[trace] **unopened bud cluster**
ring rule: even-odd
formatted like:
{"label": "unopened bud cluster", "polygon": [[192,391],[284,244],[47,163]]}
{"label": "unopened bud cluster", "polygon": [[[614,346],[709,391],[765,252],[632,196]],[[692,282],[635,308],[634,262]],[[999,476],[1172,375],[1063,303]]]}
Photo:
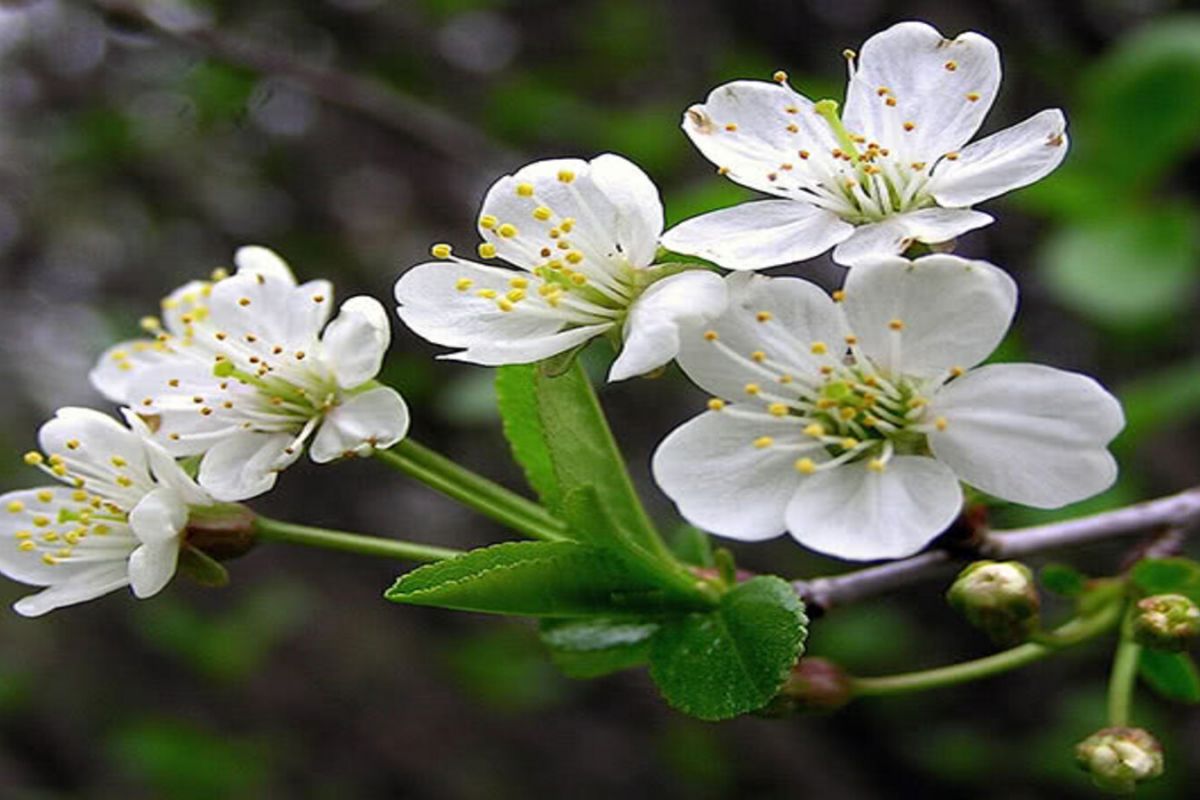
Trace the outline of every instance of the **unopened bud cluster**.
{"label": "unopened bud cluster", "polygon": [[1102,790],[1116,794],[1127,794],[1133,792],[1138,784],[1158,777],[1163,773],[1164,763],[1161,745],[1149,732],[1139,728],[1111,727],[1099,730],[1076,746],[1076,759],[1079,766],[1090,774],[1094,784]]}
{"label": "unopened bud cluster", "polygon": [[1145,647],[1176,652],[1184,650],[1200,633],[1200,607],[1188,597],[1178,594],[1163,594],[1144,598],[1137,603],[1133,624],[1134,638]]}
{"label": "unopened bud cluster", "polygon": [[1018,562],[976,561],[962,571],[947,593],[948,602],[974,626],[982,630],[997,643],[1010,644],[1023,641],[1036,630],[1039,620],[1040,600],[1035,587],[1032,573],[1026,566]]}

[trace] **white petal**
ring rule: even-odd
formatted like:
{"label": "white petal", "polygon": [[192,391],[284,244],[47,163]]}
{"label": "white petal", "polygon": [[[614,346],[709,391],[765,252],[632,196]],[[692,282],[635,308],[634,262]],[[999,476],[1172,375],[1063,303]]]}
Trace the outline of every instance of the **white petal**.
{"label": "white petal", "polygon": [[[394,289],[400,305],[397,311],[402,321],[416,333],[431,342],[452,347],[466,347],[465,351],[447,357],[487,365],[531,362],[562,352],[610,328],[612,324],[601,318],[580,317],[582,327],[566,329],[573,321],[568,310],[551,308],[536,292],[540,279],[510,270],[467,263],[431,262],[414,267],[402,275]],[[476,292],[490,290],[501,296],[510,291],[513,278],[529,281],[528,295],[509,312],[501,311],[495,300],[478,296]],[[462,278],[473,282],[465,292],[457,288]]]}
{"label": "white petal", "polygon": [[[87,556],[88,561],[57,556],[56,551],[68,543],[67,535],[79,527],[78,514],[91,508],[85,503],[72,500],[74,490],[60,486],[9,492],[0,497],[0,572],[11,579],[33,585],[49,585],[63,582],[82,572],[92,569],[98,557],[123,564],[137,543],[123,524],[111,523],[109,534],[86,537],[71,547],[73,556]],[[70,512],[75,521],[59,518],[60,509]],[[56,556],[56,563],[47,563],[42,557],[48,553]],[[29,550],[21,549],[22,543],[32,540],[36,546]]]}
{"label": "white petal", "polygon": [[163,487],[148,493],[129,513],[129,524],[134,533],[143,544],[159,544],[177,538],[186,526],[188,519],[188,510],[184,499],[173,489]]}
{"label": "white petal", "polygon": [[313,281],[299,286],[274,274],[240,272],[234,276],[218,283],[213,287],[210,299],[210,315],[206,323],[206,330],[225,333],[242,347],[249,341],[255,341],[255,350],[262,356],[270,352],[272,347],[279,346],[290,352],[310,348],[316,340],[332,309],[332,288],[327,281]]}
{"label": "white petal", "polygon": [[1001,71],[998,50],[990,40],[976,33],[964,33],[952,40],[946,39],[934,28],[923,23],[905,21],[871,37],[861,48],[857,68],[848,88],[844,119],[847,128],[903,155],[903,160],[932,162],[943,155],[960,149],[976,133],[994,100],[999,86]]}
{"label": "white petal", "polygon": [[840,264],[851,266],[878,258],[899,255],[915,242],[938,243],[949,241],[964,233],[987,225],[995,220],[988,214],[968,209],[929,208],[893,216],[881,221],[861,226],[855,230],[853,235],[838,245],[833,254],[833,259]]}
{"label": "white petal", "polygon": [[[156,417],[158,423],[151,438],[173,456],[180,457],[200,454],[225,437],[240,433],[245,419],[240,412],[246,406],[259,407],[254,398],[259,390],[235,380],[224,380],[216,377],[210,364],[188,359],[145,369],[130,388],[135,400],[132,406],[138,412]],[[226,402],[234,404],[232,409],[225,409]]]}
{"label": "white petal", "polygon": [[735,81],[713,89],[703,105],[694,105],[684,114],[682,127],[695,146],[729,178],[741,184],[767,193],[787,197],[822,175],[816,166],[800,153],[827,153],[839,145],[827,121],[813,111],[813,103],[787,86],[759,81]]}
{"label": "white petal", "polygon": [[387,449],[402,439],[408,429],[410,419],[408,410],[400,394],[389,387],[378,387],[353,396],[327,413],[310,448],[310,456],[314,462],[325,463],[348,455],[366,455],[374,448]]}
{"label": "white petal", "polygon": [[708,259],[729,269],[750,270],[782,265],[811,258],[848,238],[855,228],[834,214],[801,201],[783,200],[764,200],[751,202],[712,212],[684,221],[663,235],[663,245],[671,250]]}
{"label": "white petal", "polygon": [[58,608],[91,600],[129,584],[129,576],[124,560],[114,564],[105,563],[73,576],[70,580],[52,586],[36,594],[25,597],[15,603],[13,607],[18,613],[28,617],[39,616]]}
{"label": "white petal", "polygon": [[631,306],[624,328],[624,344],[609,373],[608,381],[617,381],[644,374],[664,365],[679,353],[681,330],[692,330],[720,314],[727,304],[726,282],[717,274],[704,270],[690,270],[654,282]]}
{"label": "white petal", "polygon": [[288,284],[295,285],[295,278],[290,268],[284,260],[273,251],[265,247],[254,245],[240,247],[235,253],[234,260],[240,274],[260,275],[275,279]]}
{"label": "white petal", "polygon": [[[951,255],[934,254],[912,261],[897,257],[859,265],[850,271],[844,289],[843,309],[865,355],[890,373],[932,377],[952,367],[968,368],[984,360],[999,345],[1016,311],[1017,285],[1007,274],[986,262],[970,260]],[[899,332],[891,328],[897,321],[903,326]]]}
{"label": "white petal", "polygon": [[664,212],[658,189],[644,171],[628,160],[615,154],[604,154],[592,160],[590,176],[598,188],[609,200],[617,210],[616,239],[632,266],[645,267],[653,263],[664,224]]}
{"label": "white petal", "polygon": [[931,458],[915,456],[898,456],[891,459],[882,473],[868,469],[868,461],[859,461],[815,474],[802,482],[786,510],[787,527],[792,536],[806,547],[839,558],[859,561],[900,558],[916,553],[951,524],[961,510],[962,496],[958,480],[948,467]]}
{"label": "white petal", "polygon": [[149,481],[146,457],[139,437],[110,416],[91,409],[79,408],[65,408],[57,410],[55,417],[44,424],[39,431],[39,442],[46,455],[57,455],[96,465],[101,473],[111,473],[114,468],[113,459],[124,462],[123,471],[136,481],[144,483]]}
{"label": "white petal", "polygon": [[[497,181],[487,192],[479,218],[493,224],[479,226],[480,235],[496,247],[498,256],[529,271],[553,258],[562,242],[585,257],[575,268],[585,273],[595,270],[603,272],[628,261],[634,266],[648,266],[633,260],[634,252],[641,258],[650,257],[649,235],[661,231],[661,208],[648,197],[656,193],[640,170],[631,164],[618,165],[617,156],[599,157],[599,179],[593,175],[593,164],[577,159],[558,159],[534,162]],[[609,196],[615,180],[629,179],[631,174],[638,174],[637,184]]]}
{"label": "white petal", "polygon": [[131,430],[140,438],[145,451],[151,472],[156,482],[177,492],[185,505],[211,505],[213,500],[160,444],[153,439],[154,435],[146,424],[144,420],[130,409],[124,408],[122,413]]}
{"label": "white petal", "polygon": [[1000,364],[981,367],[948,384],[931,401],[928,414],[932,418],[945,417],[946,430],[930,434],[929,443],[936,456],[946,462],[965,482],[1000,498],[1040,508],[1054,508],[1092,496],[1109,487],[1115,479],[1118,467],[1104,446],[1124,427],[1124,417],[1119,403],[1094,380],[1082,375],[1033,364]]}
{"label": "white petal", "polygon": [[963,150],[956,161],[944,160],[937,165],[929,190],[940,205],[950,206],[968,206],[1030,184],[1046,176],[1062,162],[1067,152],[1066,120],[1062,112],[1056,108],[1042,111],[1017,125],[1007,128],[970,145]]}
{"label": "white petal", "polygon": [[299,454],[298,449],[291,453],[286,452],[292,446],[293,438],[289,433],[273,434],[243,432],[223,439],[206,452],[200,466],[198,481],[216,500],[231,502],[249,499],[270,490],[275,484],[278,472],[292,463]]}
{"label": "white petal", "polygon": [[386,311],[380,303],[371,297],[359,296],[348,300],[343,304],[337,317],[327,326],[321,339],[323,357],[342,388],[354,388],[374,378],[380,370],[385,353],[390,341],[390,329]]}
{"label": "white petal", "polygon": [[176,571],[180,547],[178,539],[166,542],[144,544],[130,555],[128,567],[128,575],[132,590],[139,599],[145,599],[158,593],[170,582]]}
{"label": "white petal", "polygon": [[179,357],[157,342],[149,340],[133,340],[120,343],[107,349],[89,373],[90,383],[106,398],[117,403],[130,403],[130,386],[142,370]]}
{"label": "white petal", "polygon": [[[193,280],[177,288],[162,301],[162,323],[165,330],[176,337],[183,338],[187,336],[189,328],[195,324],[195,312],[201,309],[207,309],[207,302],[211,292],[212,281]],[[185,317],[192,321],[185,323]]]}
{"label": "white petal", "polygon": [[[748,383],[762,384],[765,391],[784,391],[780,386],[771,386],[780,374],[779,368],[795,376],[815,375],[818,369],[839,352],[847,331],[840,311],[829,296],[813,283],[797,278],[772,278],[751,273],[735,273],[726,278],[729,297],[726,312],[705,327],[683,332],[678,361],[685,373],[700,387],[720,397],[736,401],[749,400],[744,390]],[[812,345],[819,342],[827,346],[828,354],[822,356],[812,353]],[[761,352],[774,370],[754,362],[752,355]],[[717,333],[717,339],[711,342],[705,334],[710,330]]]}
{"label": "white petal", "polygon": [[[747,419],[722,411],[701,414],[673,431],[659,446],[653,457],[652,470],[657,484],[677,505],[681,514],[694,525],[721,536],[747,541],[765,540],[779,535],[785,530],[784,512],[802,478],[793,466],[800,453],[776,447],[757,448],[753,444],[760,436],[776,434],[781,424],[764,414],[764,419]],[[822,452],[805,453],[815,460],[823,460]]]}

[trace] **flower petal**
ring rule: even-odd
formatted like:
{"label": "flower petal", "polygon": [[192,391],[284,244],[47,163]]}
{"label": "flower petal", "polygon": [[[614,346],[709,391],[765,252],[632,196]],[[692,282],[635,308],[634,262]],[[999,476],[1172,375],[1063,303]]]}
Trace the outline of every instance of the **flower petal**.
{"label": "flower petal", "polygon": [[162,543],[144,544],[131,554],[128,565],[128,577],[133,592],[140,600],[150,597],[161,591],[174,576],[177,566],[180,548],[178,540]]}
{"label": "flower petal", "polygon": [[735,81],[713,89],[704,104],[691,106],[684,115],[682,127],[695,146],[729,178],[745,186],[782,197],[793,197],[798,190],[821,176],[805,154],[825,154],[838,147],[838,142],[827,122],[813,111],[813,103],[787,86],[759,81]]}
{"label": "flower petal", "polygon": [[1066,119],[1059,109],[1044,110],[1020,123],[996,133],[966,147],[955,161],[944,160],[937,166],[929,190],[938,203],[947,206],[968,206],[1030,184],[1044,177],[1059,166],[1067,152]]}
{"label": "flower petal", "polygon": [[679,353],[681,330],[691,330],[720,314],[727,304],[726,282],[718,275],[706,270],[690,270],[654,282],[631,306],[624,328],[624,344],[609,373],[608,381],[618,381],[649,372],[668,363]]}
{"label": "flower petal", "polygon": [[[755,440],[780,430],[780,422],[766,415],[749,419],[722,411],[701,414],[676,429],[660,444],[653,457],[652,472],[659,487],[675,502],[684,518],[700,528],[722,536],[747,541],[756,541],[772,538],[785,531],[784,512],[801,479],[793,465],[799,453],[784,448],[754,447]],[[815,452],[809,456],[821,461],[821,453]]]}
{"label": "flower petal", "polygon": [[[49,585],[62,582],[83,571],[91,569],[100,557],[122,563],[138,544],[125,525],[115,522],[108,524],[108,533],[75,540],[73,531],[81,527],[80,514],[85,511],[93,511],[86,502],[73,500],[74,490],[59,486],[9,492],[0,497],[0,572],[10,579],[33,585]],[[65,546],[72,550],[70,554],[60,555],[57,551]],[[71,519],[58,516],[63,509],[69,512]],[[47,555],[54,556],[49,561],[43,558]]]}
{"label": "flower petal", "polygon": [[29,617],[39,616],[59,608],[88,601],[128,585],[130,581],[125,561],[117,563],[104,563],[72,576],[69,580],[51,586],[36,594],[25,597],[15,603],[13,607],[19,614]]}
{"label": "flower petal", "polygon": [[211,505],[213,500],[163,447],[153,439],[154,435],[145,421],[131,409],[124,408],[122,414],[130,428],[140,439],[146,454],[151,473],[158,484],[176,491],[185,505]]}
{"label": "flower petal", "polygon": [[323,358],[333,372],[340,386],[347,389],[356,387],[374,378],[380,370],[385,353],[390,342],[390,330],[387,313],[379,302],[368,296],[357,296],[343,303],[338,315],[326,328],[321,339]]}
{"label": "flower petal", "polygon": [[265,247],[256,245],[249,245],[238,248],[234,256],[234,262],[238,269],[238,274],[259,275],[270,278],[295,286],[295,278],[290,268],[284,260],[273,251]]}
{"label": "flower petal", "polygon": [[976,133],[996,97],[1002,72],[996,46],[987,38],[975,33],[964,33],[952,40],[944,38],[935,28],[920,22],[903,22],[871,37],[862,47],[856,69],[848,87],[844,121],[848,129],[903,155],[903,161],[934,161],[945,154],[959,149]]}
{"label": "flower petal", "polygon": [[353,396],[327,413],[310,447],[310,456],[314,462],[324,463],[349,455],[367,455],[374,448],[387,449],[402,439],[409,427],[409,412],[400,394],[389,387],[378,387]]}
{"label": "flower petal", "polygon": [[[762,384],[766,392],[786,390],[777,382],[787,373],[795,376],[815,374],[831,355],[813,354],[814,343],[825,343],[830,353],[838,353],[847,331],[842,315],[828,294],[811,282],[792,277],[772,278],[750,273],[736,273],[726,278],[729,299],[725,312],[703,329],[684,331],[677,361],[690,379],[706,391],[730,400],[748,399],[745,390],[748,384]],[[755,360],[760,352],[764,363]],[[714,340],[709,334],[710,330],[718,335]]]}
{"label": "flower petal", "polygon": [[658,189],[644,171],[627,159],[614,154],[604,154],[590,161],[590,177],[616,209],[616,241],[633,266],[644,267],[653,263],[664,226],[664,212]]}
{"label": "flower petal", "polygon": [[912,261],[898,257],[862,264],[851,270],[845,283],[843,309],[863,352],[878,366],[891,373],[933,377],[952,367],[968,368],[982,361],[999,345],[1011,322],[1016,307],[1017,291],[1015,283],[1006,273],[987,263],[938,253]]}
{"label": "flower petal", "polygon": [[149,482],[145,452],[139,437],[110,416],[91,409],[70,407],[57,410],[55,417],[43,424],[39,431],[39,443],[46,455],[58,455],[68,459],[96,466],[101,474],[113,474],[114,467],[129,475],[135,482],[144,484]]}
{"label": "flower petal", "polygon": [[897,215],[875,223],[866,224],[856,229],[853,235],[838,245],[833,254],[833,260],[846,266],[852,266],[878,258],[899,255],[915,242],[934,244],[949,241],[964,233],[987,225],[994,221],[989,214],[969,209],[929,208]]}
{"label": "flower petal", "polygon": [[275,485],[278,472],[290,465],[299,456],[299,450],[289,453],[293,440],[292,435],[284,433],[276,434],[242,432],[221,439],[206,452],[200,465],[198,481],[215,499],[226,502],[235,502],[252,498],[268,491]]}
{"label": "flower petal", "polygon": [[1000,364],[981,367],[949,383],[930,401],[929,416],[945,418],[946,430],[929,434],[930,449],[966,482],[1000,498],[1040,508],[1056,508],[1098,494],[1112,484],[1117,474],[1116,462],[1104,446],[1124,427],[1124,417],[1118,401],[1094,380],[1082,375],[1033,364]]}
{"label": "flower petal", "polygon": [[[397,311],[402,321],[417,334],[437,344],[468,349],[446,357],[487,365],[531,362],[562,352],[610,328],[612,324],[600,318],[552,307],[534,289],[509,312],[502,311],[494,299],[478,296],[481,291],[502,297],[511,289],[514,278],[539,286],[540,279],[509,270],[463,262],[431,262],[413,267],[401,276],[395,287],[395,295],[400,305]],[[582,327],[565,329],[574,322]]]}
{"label": "flower petal", "polygon": [[130,403],[130,386],[142,370],[176,359],[177,355],[160,343],[150,340],[132,340],[117,344],[107,349],[89,373],[89,382],[107,399],[116,403]]}
{"label": "flower petal", "polygon": [[261,357],[268,355],[273,347],[280,347],[287,351],[306,350],[315,342],[332,309],[332,286],[326,281],[314,281],[298,286],[274,273],[254,272],[241,272],[214,285],[210,299],[210,316],[206,324],[212,335],[222,333],[238,342],[240,347],[253,342],[252,350]]}
{"label": "flower petal", "polygon": [[782,265],[812,258],[851,236],[855,228],[835,214],[800,201],[784,200],[765,200],[751,202],[701,215],[680,223],[664,234],[662,243],[667,249],[709,259],[729,269],[750,270]]}
{"label": "flower petal", "polygon": [[129,513],[129,524],[134,533],[143,544],[159,544],[178,538],[188,522],[188,508],[182,497],[174,489],[162,487],[146,494],[142,499]]}
{"label": "flower petal", "polygon": [[916,553],[951,524],[961,509],[962,495],[958,480],[948,467],[931,458],[916,456],[895,456],[881,473],[871,470],[867,461],[858,461],[821,472],[803,480],[786,510],[787,527],[792,536],[805,547],[839,558],[858,561],[900,558]]}

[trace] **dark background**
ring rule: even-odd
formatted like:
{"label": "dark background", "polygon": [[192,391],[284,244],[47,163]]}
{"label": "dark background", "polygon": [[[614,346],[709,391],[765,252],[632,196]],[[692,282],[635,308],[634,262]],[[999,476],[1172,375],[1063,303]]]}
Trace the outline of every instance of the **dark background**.
{"label": "dark background", "polygon": [[[240,243],[264,243],[284,254],[302,278],[331,277],[343,297],[366,291],[390,304],[392,282],[439,240],[470,252],[477,204],[490,181],[534,158],[622,152],[660,183],[671,222],[750,196],[717,176],[677,129],[681,110],[727,79],[768,77],[779,67],[811,98],[843,95],[843,50],[899,19],[926,19],[948,35],[976,29],[999,43],[1007,75],[984,131],[1011,125],[1047,106],[1066,108],[1072,141],[1067,164],[1041,185],[984,205],[999,222],[961,240],[959,252],[988,258],[1016,274],[1023,291],[1017,327],[997,358],[1041,362],[1095,374],[1124,400],[1131,425],[1115,446],[1124,468],[1120,484],[1085,509],[1102,508],[1185,488],[1200,477],[1200,365],[1195,326],[1198,243],[1196,156],[1200,133],[1200,18],[1167,0],[893,2],[889,0],[398,0],[142,2],[153,23],[108,2],[0,2],[0,453],[0,477],[6,489],[38,482],[18,456],[34,444],[36,426],[62,404],[103,405],[85,379],[94,356],[135,328],[172,287],[226,263]],[[640,672],[580,684],[558,676],[527,624],[386,604],[380,595],[402,567],[352,556],[265,546],[233,564],[230,588],[206,591],[181,579],[147,603],[121,593],[35,621],[0,614],[0,796],[7,798],[121,798],[912,797],[1036,798],[1093,796],[1069,748],[1101,724],[1108,646],[1099,644],[976,686],[857,704],[835,715],[703,725],[670,712]],[[321,468],[301,461],[257,507],[285,519],[462,547],[500,541],[506,532],[372,462]],[[944,606],[937,582],[831,614],[814,626],[809,649],[868,675],[986,655],[991,647]],[[446,362],[398,325],[385,379],[403,391],[414,410],[414,437],[519,488],[493,409],[489,370]],[[669,527],[673,511],[647,480],[653,445],[705,400],[674,372],[605,388],[602,397],[651,507]],[[1200,716],[1141,693],[1134,714],[1167,745],[1168,773],[1145,797],[1191,797],[1200,774]],[[782,541],[735,550],[746,567],[797,577],[843,569]],[[1058,555],[1098,574],[1115,571],[1127,542]],[[842,271],[820,260],[788,271],[836,286]],[[997,525],[1024,525],[1050,516],[1002,507]],[[601,345],[586,355],[599,372],[611,356]],[[26,591],[5,582],[5,602]]]}

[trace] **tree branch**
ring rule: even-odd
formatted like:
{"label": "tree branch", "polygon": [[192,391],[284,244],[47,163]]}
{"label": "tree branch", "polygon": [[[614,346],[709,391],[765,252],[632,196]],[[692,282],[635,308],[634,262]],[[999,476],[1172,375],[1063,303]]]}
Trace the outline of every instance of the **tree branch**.
{"label": "tree branch", "polygon": [[948,573],[971,557],[1011,559],[1116,537],[1141,533],[1158,528],[1183,529],[1200,520],[1200,486],[1177,494],[1090,516],[1020,529],[984,533],[974,548],[953,550],[941,548],[924,552],[906,559],[869,567],[842,574],[793,582],[795,589],[812,609],[822,611],[896,589],[919,581]]}
{"label": "tree branch", "polygon": [[153,32],[158,37],[186,45],[218,60],[291,81],[326,102],[361,115],[402,133],[455,162],[474,167],[490,167],[513,164],[520,157],[469,124],[446,112],[380,81],[307,63],[282,50],[233,36],[211,27],[176,28],[164,25],[132,0],[96,0],[99,9],[111,18]]}

